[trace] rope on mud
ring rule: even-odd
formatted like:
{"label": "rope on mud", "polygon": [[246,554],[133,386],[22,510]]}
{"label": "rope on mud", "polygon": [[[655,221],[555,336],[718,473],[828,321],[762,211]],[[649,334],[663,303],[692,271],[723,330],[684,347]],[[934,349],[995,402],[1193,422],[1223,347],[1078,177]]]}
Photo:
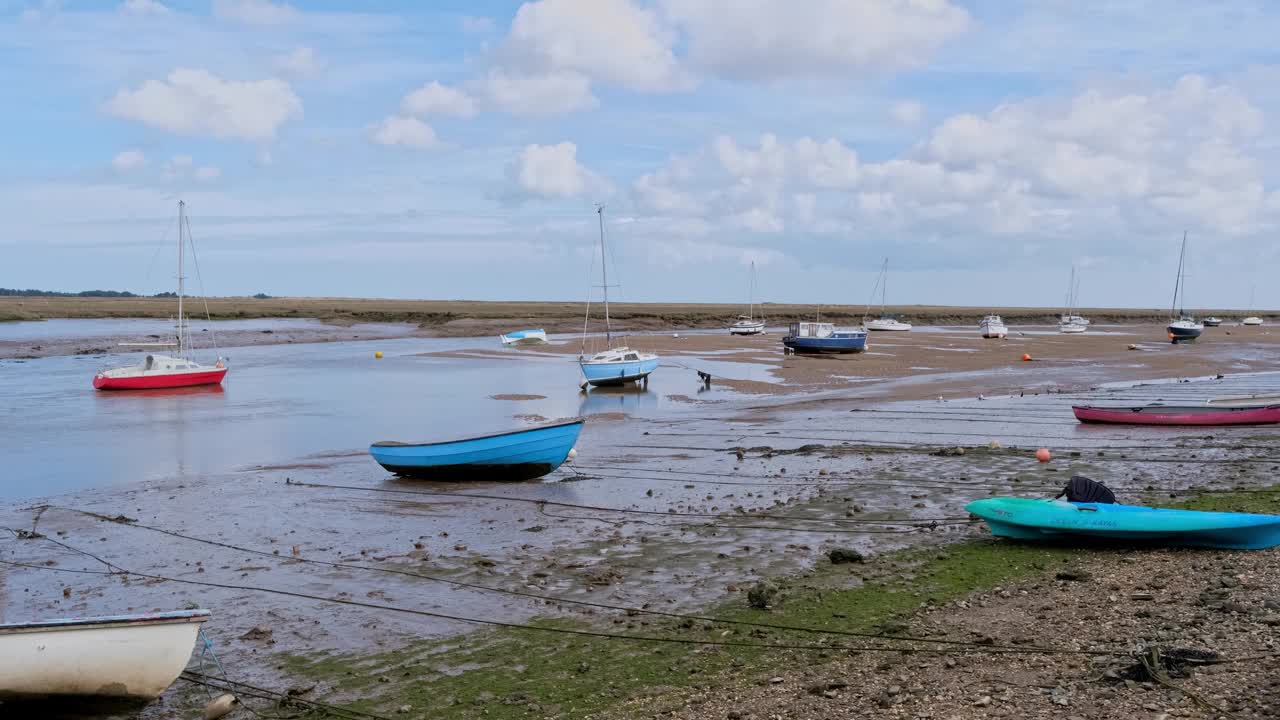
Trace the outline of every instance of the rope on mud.
{"label": "rope on mud", "polygon": [[[768,514],[684,513],[628,508],[615,508],[541,499],[470,493],[459,493],[343,485],[297,481],[286,478],[286,486],[303,487],[451,498],[481,499],[490,501],[523,503],[599,512],[667,517],[672,518],[698,518],[716,520],[741,518],[842,524],[849,525],[870,525],[913,528],[908,530],[837,530],[833,529],[803,530],[809,532],[893,533],[914,532],[919,529],[951,524],[973,524],[967,516],[951,516],[935,518],[918,518],[910,520],[886,520],[834,518],[817,518],[801,516]],[[780,530],[797,530],[779,526]]]}
{"label": "rope on mud", "polygon": [[[426,580],[484,592],[489,592],[547,602],[555,602],[609,611],[624,612],[629,615],[647,615],[679,620],[694,620],[704,624],[737,625],[790,632],[907,642],[942,644],[948,646],[978,648],[995,648],[999,651],[1032,650],[1055,651],[1060,649],[1035,646],[1004,646],[1000,644],[957,641],[951,639],[925,638],[899,634],[866,633],[847,630],[812,628],[808,626],[713,618],[707,616],[623,606],[585,600],[578,600],[467,582],[418,573],[414,571],[313,559],[306,557],[282,557],[273,553],[197,537],[137,523],[129,523],[85,510],[77,510],[62,507],[58,510],[67,510],[102,520],[148,530],[168,536],[211,545],[233,551],[268,557],[275,560],[295,561],[345,570],[364,570]],[[51,538],[45,538],[70,550],[96,557]],[[22,565],[37,569],[42,566]],[[84,573],[95,574],[87,569]]]}
{"label": "rope on mud", "polygon": [[[1039,655],[1060,654],[1115,657],[1129,655],[1125,650],[1041,649],[1029,647],[1002,647],[994,650],[992,646],[953,648],[930,648],[789,643],[758,643],[678,637],[648,636],[549,626],[543,626],[462,616],[445,613],[349,599],[328,597],[268,587],[190,580],[134,571],[112,565],[113,570],[97,571],[80,569],[72,570],[0,559],[0,564],[24,568],[107,576],[124,576],[210,588],[272,594],[304,600],[395,612],[450,621],[524,631],[645,643],[744,648],[748,649],[828,652],[900,652],[942,655],[985,654]],[[72,552],[83,552],[65,543],[53,541]]]}
{"label": "rope on mud", "polygon": [[[220,690],[240,696],[273,701],[282,706],[295,705],[308,711],[348,720],[391,720],[385,716],[344,708],[323,702],[308,700],[299,697],[230,680],[188,670],[184,670],[178,679],[213,690]],[[285,716],[264,714],[245,704],[240,705],[256,717],[273,719],[282,718]]]}

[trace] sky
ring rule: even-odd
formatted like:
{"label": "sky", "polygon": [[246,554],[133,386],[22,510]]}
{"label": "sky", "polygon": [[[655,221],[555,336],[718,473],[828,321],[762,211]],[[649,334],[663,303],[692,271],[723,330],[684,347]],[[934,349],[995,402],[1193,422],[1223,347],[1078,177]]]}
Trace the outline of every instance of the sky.
{"label": "sky", "polygon": [[600,291],[596,203],[603,203],[614,298],[636,301],[747,302],[751,265],[757,269],[757,302],[867,303],[881,263],[889,258],[888,302],[990,306],[1062,305],[1072,265],[1078,269],[1081,306],[1168,307],[1183,233],[1188,234],[1187,303],[1191,307],[1240,308],[1279,308],[1280,214],[1280,7],[1263,0],[1208,4],[1200,0],[805,0],[400,0],[0,0],[0,288],[172,290],[176,203],[186,200],[206,293],[503,300],[578,300]]}

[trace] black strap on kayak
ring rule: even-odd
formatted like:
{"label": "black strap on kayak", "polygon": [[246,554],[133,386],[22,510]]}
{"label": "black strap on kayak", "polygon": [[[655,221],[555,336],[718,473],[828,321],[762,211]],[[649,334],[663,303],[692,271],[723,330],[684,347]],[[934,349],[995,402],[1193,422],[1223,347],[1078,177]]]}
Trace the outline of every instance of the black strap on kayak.
{"label": "black strap on kayak", "polygon": [[1065,497],[1070,502],[1109,504],[1114,504],[1116,500],[1114,493],[1102,483],[1080,475],[1074,475],[1055,499]]}

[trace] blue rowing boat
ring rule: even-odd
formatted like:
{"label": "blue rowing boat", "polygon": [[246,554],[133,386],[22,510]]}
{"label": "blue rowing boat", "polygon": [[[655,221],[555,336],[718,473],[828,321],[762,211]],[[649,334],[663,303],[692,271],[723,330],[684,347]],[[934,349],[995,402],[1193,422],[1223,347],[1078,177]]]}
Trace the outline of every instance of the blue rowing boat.
{"label": "blue rowing boat", "polygon": [[1070,537],[1152,542],[1165,544],[1234,549],[1263,549],[1280,545],[1280,516],[1248,513],[1198,511],[1103,503],[1091,503],[1006,497],[994,497],[971,502],[964,509],[986,521],[993,535],[1021,540],[1050,540]]}
{"label": "blue rowing boat", "polygon": [[370,445],[370,455],[387,470],[402,476],[420,479],[451,481],[485,480],[494,481],[516,481],[533,479],[550,473],[561,465],[573,449],[585,420],[579,418],[530,428],[448,441],[409,443],[390,441],[378,442]]}
{"label": "blue rowing boat", "polygon": [[798,322],[791,324],[787,335],[781,339],[785,347],[797,353],[857,353],[866,350],[867,332],[861,329],[836,329],[832,323],[812,322]]}

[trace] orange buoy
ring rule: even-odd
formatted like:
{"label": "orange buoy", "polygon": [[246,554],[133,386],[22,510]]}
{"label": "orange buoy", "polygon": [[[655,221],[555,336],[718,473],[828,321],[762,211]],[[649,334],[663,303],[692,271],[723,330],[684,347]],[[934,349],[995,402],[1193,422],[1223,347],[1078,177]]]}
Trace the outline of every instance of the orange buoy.
{"label": "orange buoy", "polygon": [[1032,356],[1028,353],[1024,353],[1022,356],[1022,361],[1032,361]]}
{"label": "orange buoy", "polygon": [[1035,456],[1040,463],[1048,463],[1051,459],[1051,452],[1046,448],[1041,448],[1036,451]]}

